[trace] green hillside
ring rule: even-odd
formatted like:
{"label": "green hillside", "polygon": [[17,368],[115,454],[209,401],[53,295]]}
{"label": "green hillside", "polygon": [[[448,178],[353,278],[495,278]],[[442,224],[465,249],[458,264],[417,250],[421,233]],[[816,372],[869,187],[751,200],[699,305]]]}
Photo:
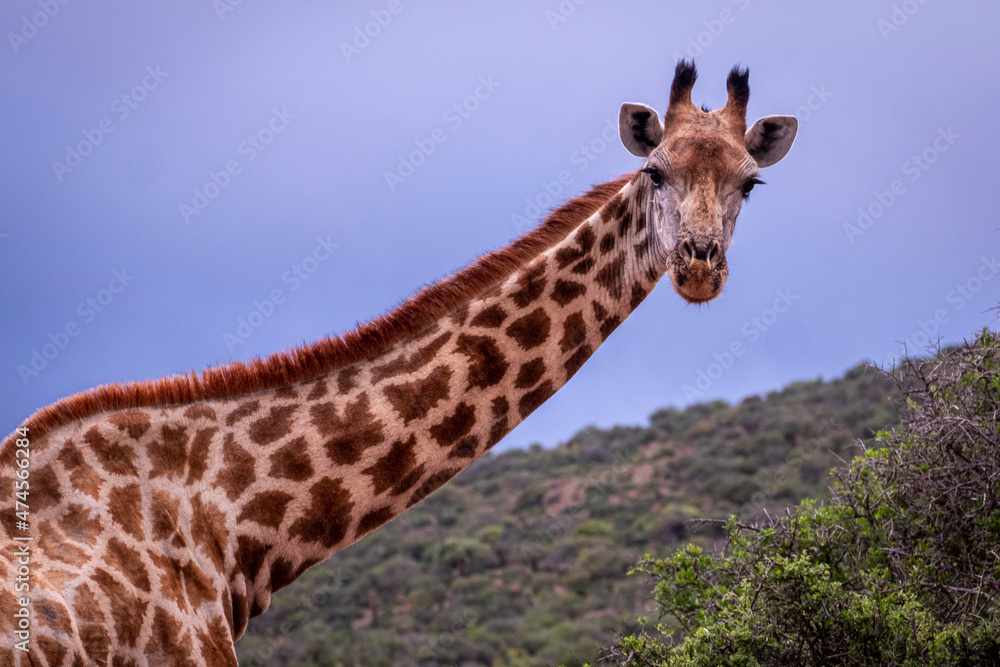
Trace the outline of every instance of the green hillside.
{"label": "green hillside", "polygon": [[237,645],[241,665],[305,666],[364,665],[488,666],[575,665],[593,661],[616,634],[641,632],[636,619],[655,610],[650,579],[626,574],[646,553],[663,555],[689,541],[709,548],[726,537],[721,523],[690,523],[694,519],[723,519],[735,513],[746,519],[828,494],[828,471],[857,454],[857,441],[899,421],[893,383],[870,368],[861,365],[834,382],[799,382],[764,397],[751,397],[734,406],[721,402],[657,411],[643,427],[586,428],[555,449],[517,450],[486,456],[421,504],[310,571],[294,584],[276,595],[268,612],[251,622],[247,636]]}

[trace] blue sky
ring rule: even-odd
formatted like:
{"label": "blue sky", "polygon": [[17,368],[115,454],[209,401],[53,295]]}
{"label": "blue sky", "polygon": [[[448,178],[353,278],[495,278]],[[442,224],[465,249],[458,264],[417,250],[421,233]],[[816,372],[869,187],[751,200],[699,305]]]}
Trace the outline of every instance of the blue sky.
{"label": "blue sky", "polygon": [[800,116],[799,137],[786,159],[766,171],[739,220],[729,259],[731,275],[722,297],[704,308],[687,305],[664,283],[564,388],[501,445],[556,444],[586,424],[640,423],[657,407],[766,392],[798,379],[833,378],[861,360],[889,361],[903,343],[956,342],[993,321],[1000,294],[1000,222],[996,213],[1000,45],[995,38],[1000,6],[986,2],[803,2],[747,0],[657,4],[592,0],[326,3],[207,0],[137,4],[13,0],[0,7],[0,122],[0,300],[0,431],[7,433],[34,410],[69,394],[108,382],[152,378],[274,352],[353,327],[490,249],[505,245],[548,206],[638,166],[610,130],[621,102],[643,102],[663,110],[677,56],[695,56],[700,74],[693,101],[716,107],[725,102],[725,75],[736,62],[751,68],[750,120],[773,113]]}

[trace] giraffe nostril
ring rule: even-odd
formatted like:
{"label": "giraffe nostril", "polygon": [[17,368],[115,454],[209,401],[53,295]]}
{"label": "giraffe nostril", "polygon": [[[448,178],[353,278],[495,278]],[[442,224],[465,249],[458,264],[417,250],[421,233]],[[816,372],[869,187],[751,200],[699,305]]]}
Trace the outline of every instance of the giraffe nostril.
{"label": "giraffe nostril", "polygon": [[696,253],[694,245],[690,238],[685,238],[682,242],[680,249],[682,256],[686,259],[688,263],[692,262],[696,257]]}
{"label": "giraffe nostril", "polygon": [[710,266],[714,265],[718,258],[721,256],[722,252],[721,246],[718,241],[712,241],[708,249],[707,256],[707,260]]}

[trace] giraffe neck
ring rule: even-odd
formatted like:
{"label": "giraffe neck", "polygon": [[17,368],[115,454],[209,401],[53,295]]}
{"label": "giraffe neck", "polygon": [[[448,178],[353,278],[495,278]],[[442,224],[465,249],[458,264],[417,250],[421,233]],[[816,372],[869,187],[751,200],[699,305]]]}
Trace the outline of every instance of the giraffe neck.
{"label": "giraffe neck", "polygon": [[[248,418],[235,420],[232,461],[245,457],[270,460],[268,477],[230,491],[238,508],[239,552],[251,616],[266,608],[271,592],[290,582],[301,570],[328,557],[427,496],[489,450],[568,381],[620,323],[637,307],[664,273],[663,253],[633,190],[641,186],[631,183],[562,239],[499,284],[474,297],[418,334],[374,356],[316,379],[233,407],[230,416],[246,412]],[[275,482],[276,478],[296,483],[295,491]],[[235,442],[257,442],[251,448]]]}
{"label": "giraffe neck", "polygon": [[[125,389],[104,389],[69,408],[95,405],[109,396],[122,403],[116,408],[65,418],[32,442],[31,490],[37,539],[33,557],[34,603],[45,613],[68,622],[44,630],[94,660],[114,656],[214,655],[208,664],[234,664],[233,642],[242,635],[250,617],[266,610],[272,592],[290,583],[304,571],[426,497],[484,453],[567,382],[650,291],[665,271],[665,254],[640,205],[648,179],[634,179],[595,212],[515,269],[430,322],[421,319],[420,330],[339,367],[246,393],[189,399],[198,388],[162,380],[158,387],[178,396],[155,404],[129,403]],[[12,439],[0,451],[0,488],[14,489]],[[6,550],[0,559],[0,574],[14,566]],[[9,600],[0,596],[0,610],[13,619]],[[12,538],[8,525],[0,523],[0,537]],[[85,628],[100,638],[80,640]],[[270,366],[267,373],[278,376],[281,366]]]}

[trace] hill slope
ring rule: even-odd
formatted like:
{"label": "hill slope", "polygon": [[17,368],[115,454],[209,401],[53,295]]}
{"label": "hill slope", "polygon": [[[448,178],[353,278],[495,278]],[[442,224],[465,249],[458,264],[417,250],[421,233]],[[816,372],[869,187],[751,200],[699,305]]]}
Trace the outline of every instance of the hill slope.
{"label": "hill slope", "polygon": [[799,382],[764,397],[751,397],[734,406],[721,402],[657,411],[645,427],[585,428],[556,449],[516,450],[484,457],[423,503],[307,573],[296,583],[276,595],[268,612],[251,623],[247,636],[237,645],[241,665],[301,665],[307,667],[346,665],[578,665],[593,660],[615,632],[639,630],[635,618],[652,610],[649,580],[625,574],[646,553],[662,553],[690,541],[708,546],[723,536],[720,525],[687,523],[696,518],[748,517],[826,494],[827,471],[854,456],[855,442],[899,420],[891,382],[861,365],[834,382]]}

